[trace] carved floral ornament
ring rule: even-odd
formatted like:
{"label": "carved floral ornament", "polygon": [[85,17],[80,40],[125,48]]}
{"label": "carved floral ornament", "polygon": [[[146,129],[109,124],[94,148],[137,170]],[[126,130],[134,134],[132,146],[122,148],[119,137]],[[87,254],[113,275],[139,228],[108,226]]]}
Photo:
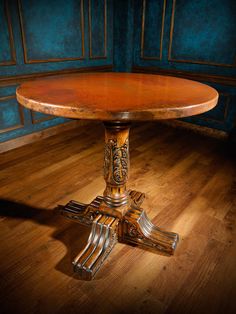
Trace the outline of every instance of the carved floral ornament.
{"label": "carved floral ornament", "polygon": [[111,175],[111,179],[116,183],[118,184],[122,184],[126,182],[128,178],[129,158],[128,148],[129,150],[128,142],[128,138],[122,146],[118,147],[116,139],[109,139],[107,143],[105,144],[104,163],[104,176],[107,181],[109,179],[109,175]]}

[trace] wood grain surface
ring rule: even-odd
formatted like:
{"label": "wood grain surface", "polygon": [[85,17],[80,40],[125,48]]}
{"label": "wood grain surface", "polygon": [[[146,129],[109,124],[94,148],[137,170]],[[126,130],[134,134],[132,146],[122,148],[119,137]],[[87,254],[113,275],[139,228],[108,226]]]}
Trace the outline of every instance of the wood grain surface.
{"label": "wood grain surface", "polygon": [[59,116],[74,118],[104,120],[145,120],[166,119],[190,116],[202,113],[211,109],[217,104],[218,94],[216,90],[204,84],[189,80],[167,76],[147,74],[127,73],[108,73],[88,73],[68,75],[57,77],[49,77],[28,82],[23,83],[17,90],[17,98],[20,103],[28,108],[38,111]]}
{"label": "wood grain surface", "polygon": [[79,127],[23,147],[1,154],[0,163],[0,193],[1,197],[0,218],[1,257],[0,262],[0,295],[1,313],[153,313],[220,313],[229,314],[236,312],[236,272],[235,268],[236,252],[236,174],[235,157],[224,142],[187,131],[153,123],[142,123],[131,129],[131,166],[129,188],[140,188],[148,195],[144,205],[154,223],[168,230],[174,230],[180,234],[180,242],[174,256],[166,257],[126,245],[118,244],[113,251],[93,282],[79,281],[71,266],[71,262],[86,242],[90,229],[64,219],[54,209],[59,204],[65,205],[71,198],[87,203],[104,190],[105,185],[101,169],[103,162],[104,129],[101,125],[94,122],[86,127]]}

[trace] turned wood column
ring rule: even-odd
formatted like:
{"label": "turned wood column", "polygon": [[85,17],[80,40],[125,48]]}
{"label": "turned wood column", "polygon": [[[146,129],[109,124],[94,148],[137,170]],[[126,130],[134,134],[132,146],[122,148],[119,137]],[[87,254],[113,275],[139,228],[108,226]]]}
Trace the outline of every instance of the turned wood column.
{"label": "turned wood column", "polygon": [[129,163],[129,133],[130,125],[129,123],[113,122],[104,122],[105,130],[105,140],[104,163],[104,178],[106,183],[106,187],[103,194],[105,203],[110,207],[118,207],[127,204],[129,200],[129,195],[126,188],[126,183],[128,179]]}

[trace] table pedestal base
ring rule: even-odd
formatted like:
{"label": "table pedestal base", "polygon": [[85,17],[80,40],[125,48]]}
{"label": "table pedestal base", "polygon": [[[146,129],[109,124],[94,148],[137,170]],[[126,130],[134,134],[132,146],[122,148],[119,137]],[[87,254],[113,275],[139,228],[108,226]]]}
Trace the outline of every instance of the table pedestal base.
{"label": "table pedestal base", "polygon": [[124,243],[134,245],[146,249],[169,255],[173,254],[178,241],[178,235],[174,233],[164,231],[152,224],[145,212],[141,207],[144,197],[143,193],[135,191],[129,191],[129,201],[127,205],[120,206],[119,208],[110,208],[104,201],[104,197],[100,196],[96,197],[90,204],[85,204],[74,201],[71,201],[65,206],[61,210],[62,215],[72,220],[88,226],[92,226],[90,235],[86,246],[73,261],[74,269],[79,275],[81,279],[87,280],[91,280],[118,241]]}

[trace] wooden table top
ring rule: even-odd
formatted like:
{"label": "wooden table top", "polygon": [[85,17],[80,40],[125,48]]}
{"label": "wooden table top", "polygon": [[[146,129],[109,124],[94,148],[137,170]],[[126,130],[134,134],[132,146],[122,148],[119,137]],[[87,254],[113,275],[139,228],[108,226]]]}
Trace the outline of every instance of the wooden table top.
{"label": "wooden table top", "polygon": [[216,90],[204,84],[189,80],[167,76],[147,74],[127,73],[86,73],[44,78],[26,82],[21,85],[17,90],[17,100],[25,107],[48,114],[71,118],[104,120],[145,120],[166,119],[184,117],[202,113],[211,109],[217,104],[218,94]]}

